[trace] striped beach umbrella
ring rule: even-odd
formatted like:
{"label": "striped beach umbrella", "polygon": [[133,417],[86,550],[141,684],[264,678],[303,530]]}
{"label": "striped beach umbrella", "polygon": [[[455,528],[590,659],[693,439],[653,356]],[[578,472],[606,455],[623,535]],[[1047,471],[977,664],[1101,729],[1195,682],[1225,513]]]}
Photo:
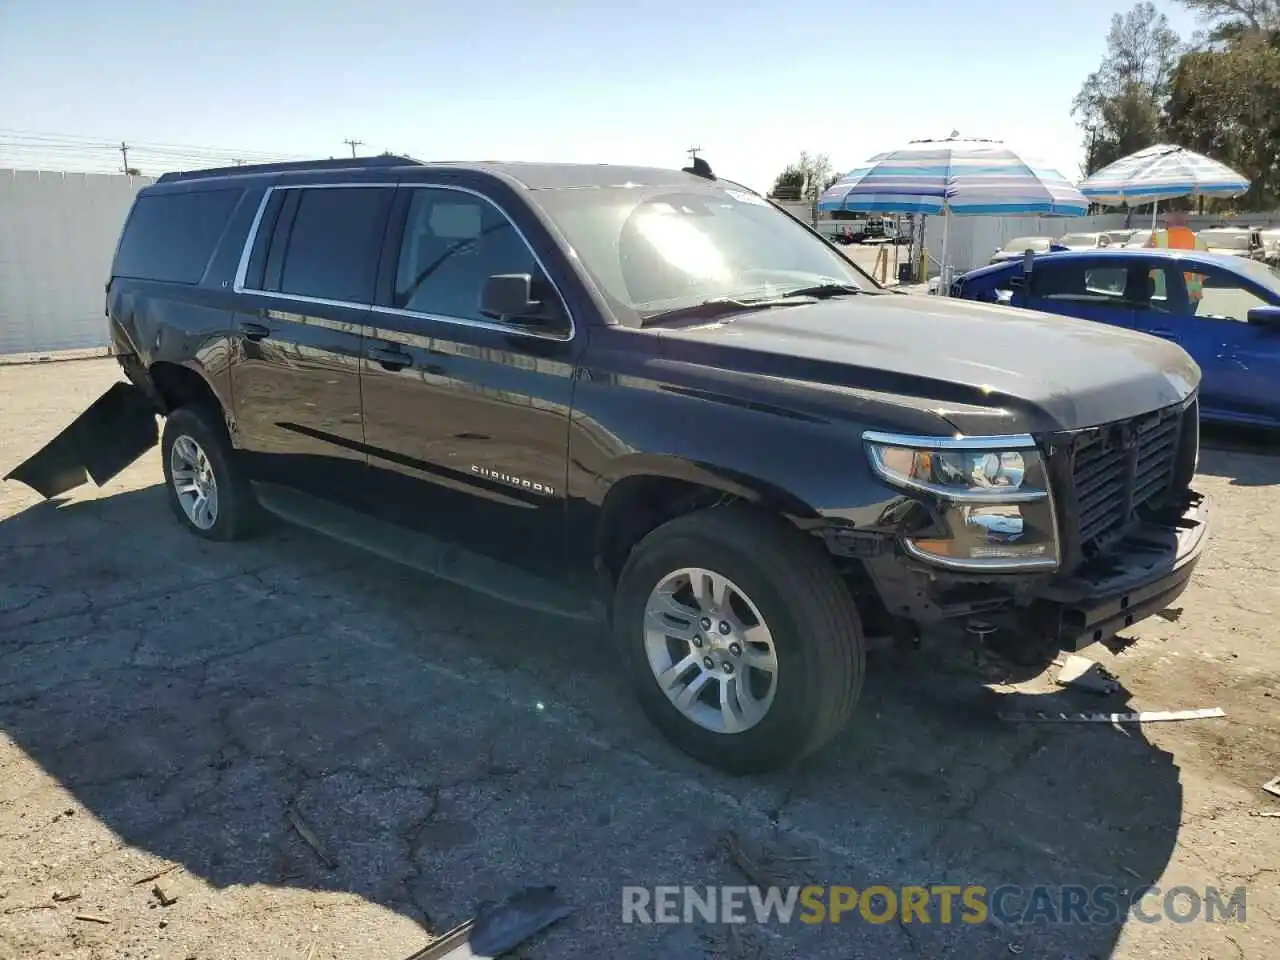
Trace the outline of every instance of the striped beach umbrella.
{"label": "striped beach umbrella", "polygon": [[931,215],[944,214],[940,291],[945,294],[949,287],[947,274],[950,215],[1005,216],[1027,215],[1076,217],[1086,215],[1090,201],[1059,172],[1034,163],[1000,141],[952,137],[942,140],[918,140],[896,150],[880,154],[842,177],[819,197],[818,209]]}
{"label": "striped beach umbrella", "polygon": [[915,141],[902,148],[878,155],[845,175],[819,197],[818,209],[921,214],[995,215],[1084,216],[1090,202],[1059,172],[1033,163],[1000,141],[953,138]]}
{"label": "striped beach umbrella", "polygon": [[1079,184],[1079,190],[1083,195],[1096,202],[1137,205],[1186,196],[1233,197],[1245,193],[1250,185],[1248,179],[1221,163],[1201,154],[1174,145],[1158,144],[1142,150],[1107,165]]}

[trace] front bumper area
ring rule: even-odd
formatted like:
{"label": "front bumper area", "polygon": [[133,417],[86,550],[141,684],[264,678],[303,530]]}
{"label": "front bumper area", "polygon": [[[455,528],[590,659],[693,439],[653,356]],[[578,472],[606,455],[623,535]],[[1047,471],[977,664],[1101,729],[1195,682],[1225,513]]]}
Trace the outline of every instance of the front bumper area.
{"label": "front bumper area", "polygon": [[1178,515],[1145,523],[1130,533],[1104,556],[1087,564],[1068,579],[1051,582],[1039,591],[1032,606],[1033,616],[1054,635],[1063,650],[1078,650],[1090,644],[1106,641],[1131,625],[1170,606],[1185,589],[1209,539],[1213,503],[1207,496],[1192,493],[1184,510]]}

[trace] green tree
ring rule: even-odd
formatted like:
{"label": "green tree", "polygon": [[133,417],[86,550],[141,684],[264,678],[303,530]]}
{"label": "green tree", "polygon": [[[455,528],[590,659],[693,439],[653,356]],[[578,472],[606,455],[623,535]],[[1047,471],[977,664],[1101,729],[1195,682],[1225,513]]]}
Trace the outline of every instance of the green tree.
{"label": "green tree", "polygon": [[1127,13],[1113,16],[1107,39],[1107,51],[1098,68],[1086,79],[1073,103],[1072,113],[1085,132],[1086,161],[1084,171],[1087,175],[1113,161],[1157,142],[1161,131],[1161,113],[1172,75],[1182,51],[1182,42],[1165,17],[1149,0],[1142,0]]}
{"label": "green tree", "polygon": [[1165,110],[1164,124],[1169,140],[1220,159],[1251,180],[1251,189],[1242,202],[1254,208],[1280,195],[1280,34],[1248,29],[1226,42],[1222,48],[1208,48],[1185,53],[1175,70]]}
{"label": "green tree", "polygon": [[1275,31],[1280,29],[1280,0],[1179,0],[1182,6],[1197,14],[1200,20],[1209,27],[1206,39],[1212,42],[1223,42],[1237,39],[1249,33]]}
{"label": "green tree", "polygon": [[776,178],[769,195],[775,199],[784,200],[816,200],[821,193],[838,179],[838,175],[834,174],[829,157],[824,154],[812,155],[802,151],[798,161],[787,166]]}

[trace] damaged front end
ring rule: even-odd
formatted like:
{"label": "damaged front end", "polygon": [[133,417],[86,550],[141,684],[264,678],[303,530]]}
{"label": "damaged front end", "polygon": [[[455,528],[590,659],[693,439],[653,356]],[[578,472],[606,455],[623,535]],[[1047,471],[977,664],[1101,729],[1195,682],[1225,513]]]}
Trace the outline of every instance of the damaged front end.
{"label": "damaged front end", "polygon": [[133,384],[121,381],[114,384],[81,415],[38,452],[5,476],[5,480],[14,480],[30,487],[47,499],[58,496],[91,480],[101,486],[120,473],[159,441],[156,407],[145,391]]}

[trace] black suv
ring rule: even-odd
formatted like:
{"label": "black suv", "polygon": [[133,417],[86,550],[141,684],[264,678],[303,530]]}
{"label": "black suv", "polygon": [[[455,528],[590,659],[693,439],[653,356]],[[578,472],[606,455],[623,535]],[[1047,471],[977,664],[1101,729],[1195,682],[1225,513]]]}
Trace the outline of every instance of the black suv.
{"label": "black suv", "polygon": [[[1189,489],[1198,457],[1197,366],[1178,346],[1084,321],[884,290],[809,227],[745,187],[717,178],[703,162],[683,171],[596,165],[429,163],[386,157],[169,174],[140,192],[122,234],[106,293],[112,346],[127,377],[12,476],[48,496],[111,476],[160,439],[168,502],[195,535],[228,541],[246,535],[263,508],[517,602],[608,619],[621,665],[653,723],[691,755],[737,772],[775,766],[809,754],[841,729],[861,689],[867,637],[913,639],[922,626],[956,625],[956,638],[998,630],[1030,647],[1075,648],[1106,638],[1169,604],[1183,589],[1206,542],[1209,502]],[[586,585],[596,606],[577,603]]]}

